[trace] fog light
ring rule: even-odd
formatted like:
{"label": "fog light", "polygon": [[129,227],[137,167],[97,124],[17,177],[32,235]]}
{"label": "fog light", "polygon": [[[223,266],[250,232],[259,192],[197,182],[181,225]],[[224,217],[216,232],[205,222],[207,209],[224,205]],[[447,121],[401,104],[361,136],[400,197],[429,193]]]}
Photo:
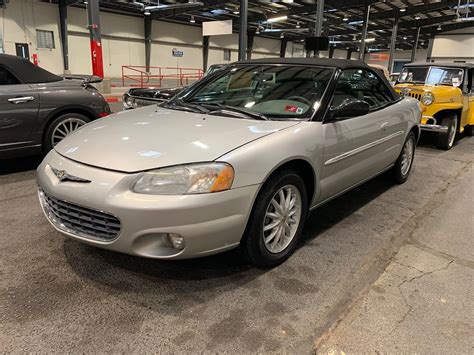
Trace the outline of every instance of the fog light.
{"label": "fog light", "polygon": [[172,233],[168,233],[168,238],[173,247],[174,248],[178,250],[183,250],[185,246],[185,241],[183,237],[177,234]]}

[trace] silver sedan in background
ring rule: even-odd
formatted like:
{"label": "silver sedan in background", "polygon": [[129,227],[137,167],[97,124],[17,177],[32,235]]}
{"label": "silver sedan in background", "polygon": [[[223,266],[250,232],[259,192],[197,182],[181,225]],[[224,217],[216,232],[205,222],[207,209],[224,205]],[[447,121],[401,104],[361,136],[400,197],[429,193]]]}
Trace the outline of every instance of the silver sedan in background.
{"label": "silver sedan in background", "polygon": [[88,124],[56,145],[38,168],[39,197],[45,215],[55,228],[67,236],[95,246],[139,256],[161,259],[193,258],[217,253],[238,247],[247,260],[258,266],[272,266],[283,262],[296,249],[308,211],[389,169],[395,182],[403,183],[409,175],[419,134],[420,109],[416,99],[398,97],[384,77],[363,63],[354,61],[297,58],[255,60],[236,63],[192,85],[168,103],[115,114],[113,119],[103,119]]}

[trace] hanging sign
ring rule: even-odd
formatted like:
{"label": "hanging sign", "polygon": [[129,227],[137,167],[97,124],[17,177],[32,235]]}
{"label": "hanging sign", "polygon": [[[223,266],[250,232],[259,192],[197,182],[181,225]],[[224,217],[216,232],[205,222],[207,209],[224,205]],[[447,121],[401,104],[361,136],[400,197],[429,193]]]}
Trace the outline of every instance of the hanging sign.
{"label": "hanging sign", "polygon": [[202,24],[202,28],[203,36],[220,35],[225,35],[232,34],[232,20],[226,20],[222,21],[211,21],[203,22]]}

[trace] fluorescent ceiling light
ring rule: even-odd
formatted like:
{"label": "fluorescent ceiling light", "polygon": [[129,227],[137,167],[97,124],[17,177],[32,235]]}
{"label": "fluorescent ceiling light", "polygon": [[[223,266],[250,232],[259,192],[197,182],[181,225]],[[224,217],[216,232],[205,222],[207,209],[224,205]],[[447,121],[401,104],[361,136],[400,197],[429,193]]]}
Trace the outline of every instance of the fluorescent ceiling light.
{"label": "fluorescent ceiling light", "polygon": [[348,21],[349,20],[347,16],[346,15],[343,19],[343,21]]}
{"label": "fluorescent ceiling light", "polygon": [[359,25],[363,24],[363,21],[361,20],[357,21],[353,21],[348,23],[348,25]]}
{"label": "fluorescent ceiling light", "polygon": [[205,4],[202,2],[189,2],[187,3],[182,3],[168,4],[164,4],[148,6],[145,7],[144,10],[153,11],[163,10],[175,8],[182,8],[200,6]]}
{"label": "fluorescent ceiling light", "polygon": [[406,12],[406,8],[400,8],[400,10],[398,11],[402,12]]}
{"label": "fluorescent ceiling light", "polygon": [[271,18],[266,21],[268,23],[273,23],[281,21],[287,20],[288,16],[284,15],[285,16],[282,16]]}
{"label": "fluorescent ceiling light", "polygon": [[364,41],[367,43],[375,42],[376,39],[374,38],[368,38]]}

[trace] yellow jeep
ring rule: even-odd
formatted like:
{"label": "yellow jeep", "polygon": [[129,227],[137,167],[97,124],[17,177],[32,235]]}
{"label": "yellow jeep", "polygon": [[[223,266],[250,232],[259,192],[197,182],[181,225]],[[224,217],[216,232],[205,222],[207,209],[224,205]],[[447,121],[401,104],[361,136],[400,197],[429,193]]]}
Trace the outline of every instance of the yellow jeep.
{"label": "yellow jeep", "polygon": [[399,76],[394,88],[400,95],[413,97],[420,101],[422,112],[421,130],[437,133],[437,147],[447,150],[453,146],[457,133],[464,133],[469,136],[473,136],[474,126],[474,63],[411,63],[405,65]]}

